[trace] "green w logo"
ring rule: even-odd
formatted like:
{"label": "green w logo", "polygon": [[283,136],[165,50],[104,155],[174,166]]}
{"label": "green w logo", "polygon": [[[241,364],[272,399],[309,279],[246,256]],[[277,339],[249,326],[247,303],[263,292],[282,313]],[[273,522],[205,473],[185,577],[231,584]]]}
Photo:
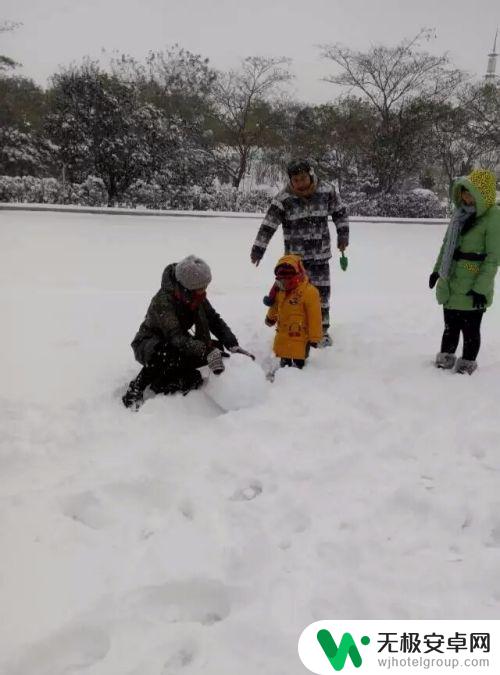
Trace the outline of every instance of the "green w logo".
{"label": "green w logo", "polygon": [[[328,630],[322,629],[317,634],[317,639],[335,671],[339,671],[343,669],[349,655],[353,664],[357,669],[362,665],[362,659],[355,641],[350,633],[344,633],[338,647],[334,639]],[[361,643],[365,646],[370,643],[370,638],[364,635],[361,639]]]}

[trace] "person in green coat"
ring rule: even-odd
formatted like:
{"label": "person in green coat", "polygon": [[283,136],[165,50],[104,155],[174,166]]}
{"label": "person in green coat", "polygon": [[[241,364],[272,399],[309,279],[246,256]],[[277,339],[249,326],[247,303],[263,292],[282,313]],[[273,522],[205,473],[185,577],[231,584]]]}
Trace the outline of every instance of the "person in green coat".
{"label": "person in green coat", "polygon": [[[459,178],[453,185],[452,196],[456,209],[448,226],[438,258],[429,279],[429,288],[436,288],[437,302],[444,307],[444,329],[440,351],[436,357],[435,364],[438,368],[447,369],[455,368],[456,372],[472,374],[477,368],[476,360],[481,342],[480,327],[485,310],[492,305],[494,290],[494,281],[500,261],[500,209],[496,204],[496,179],[494,174],[488,170],[476,169],[467,176]],[[463,353],[460,359],[455,356],[461,332],[463,336]]]}

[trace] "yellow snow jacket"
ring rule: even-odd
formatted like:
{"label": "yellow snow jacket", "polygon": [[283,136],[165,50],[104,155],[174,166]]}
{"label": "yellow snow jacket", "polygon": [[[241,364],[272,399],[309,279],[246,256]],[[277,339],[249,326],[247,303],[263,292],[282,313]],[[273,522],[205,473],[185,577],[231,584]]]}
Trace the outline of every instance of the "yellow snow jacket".
{"label": "yellow snow jacket", "polygon": [[266,325],[276,325],[276,334],[273,348],[276,356],[283,358],[300,359],[305,359],[307,344],[311,342],[316,343],[322,339],[322,325],[320,295],[318,289],[310,283],[302,267],[300,256],[290,254],[281,257],[277,265],[284,264],[292,265],[299,272],[303,272],[303,280],[297,287],[290,291],[278,291],[273,305],[269,310],[266,317]]}

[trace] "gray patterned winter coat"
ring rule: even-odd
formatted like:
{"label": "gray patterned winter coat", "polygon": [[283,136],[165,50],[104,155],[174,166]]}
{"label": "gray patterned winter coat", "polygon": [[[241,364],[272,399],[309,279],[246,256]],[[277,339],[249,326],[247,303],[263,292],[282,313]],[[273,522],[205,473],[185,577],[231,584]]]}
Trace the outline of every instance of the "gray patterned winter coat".
{"label": "gray patterned winter coat", "polygon": [[[166,267],[163,273],[161,287],[157,294],[152,299],[145,318],[132,342],[132,346],[136,360],[145,366],[159,344],[168,345],[185,356],[197,360],[203,360],[210,349],[211,332],[227,349],[239,344],[231,330],[211,305],[206,298],[197,309],[191,309],[181,298],[178,284],[175,278],[175,262]],[[189,331],[194,325],[194,337]]]}
{"label": "gray patterned winter coat", "polygon": [[321,262],[328,261],[332,257],[328,221],[331,216],[337,230],[338,244],[349,244],[349,223],[346,209],[342,204],[337,191],[333,185],[318,180],[314,193],[308,197],[296,196],[289,184],[273,199],[259,230],[252,249],[252,259],[259,259],[263,256],[268,244],[280,224],[283,228],[285,254],[293,254],[300,255],[306,263]]}

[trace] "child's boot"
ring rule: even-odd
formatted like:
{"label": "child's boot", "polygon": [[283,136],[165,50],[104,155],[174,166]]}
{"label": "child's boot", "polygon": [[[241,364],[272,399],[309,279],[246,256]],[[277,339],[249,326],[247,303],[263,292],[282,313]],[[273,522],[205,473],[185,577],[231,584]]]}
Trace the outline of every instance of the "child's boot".
{"label": "child's boot", "polygon": [[332,346],[333,344],[333,339],[329,333],[325,332],[323,335],[322,339],[318,342],[317,347],[320,349]]}
{"label": "child's boot", "polygon": [[456,356],[453,354],[441,352],[436,355],[435,364],[436,367],[442,369],[451,369],[454,367],[456,360]]}
{"label": "child's boot", "polygon": [[470,375],[477,369],[477,365],[476,361],[469,360],[461,358],[457,360],[456,370],[455,372],[460,374],[464,374],[466,373]]}

